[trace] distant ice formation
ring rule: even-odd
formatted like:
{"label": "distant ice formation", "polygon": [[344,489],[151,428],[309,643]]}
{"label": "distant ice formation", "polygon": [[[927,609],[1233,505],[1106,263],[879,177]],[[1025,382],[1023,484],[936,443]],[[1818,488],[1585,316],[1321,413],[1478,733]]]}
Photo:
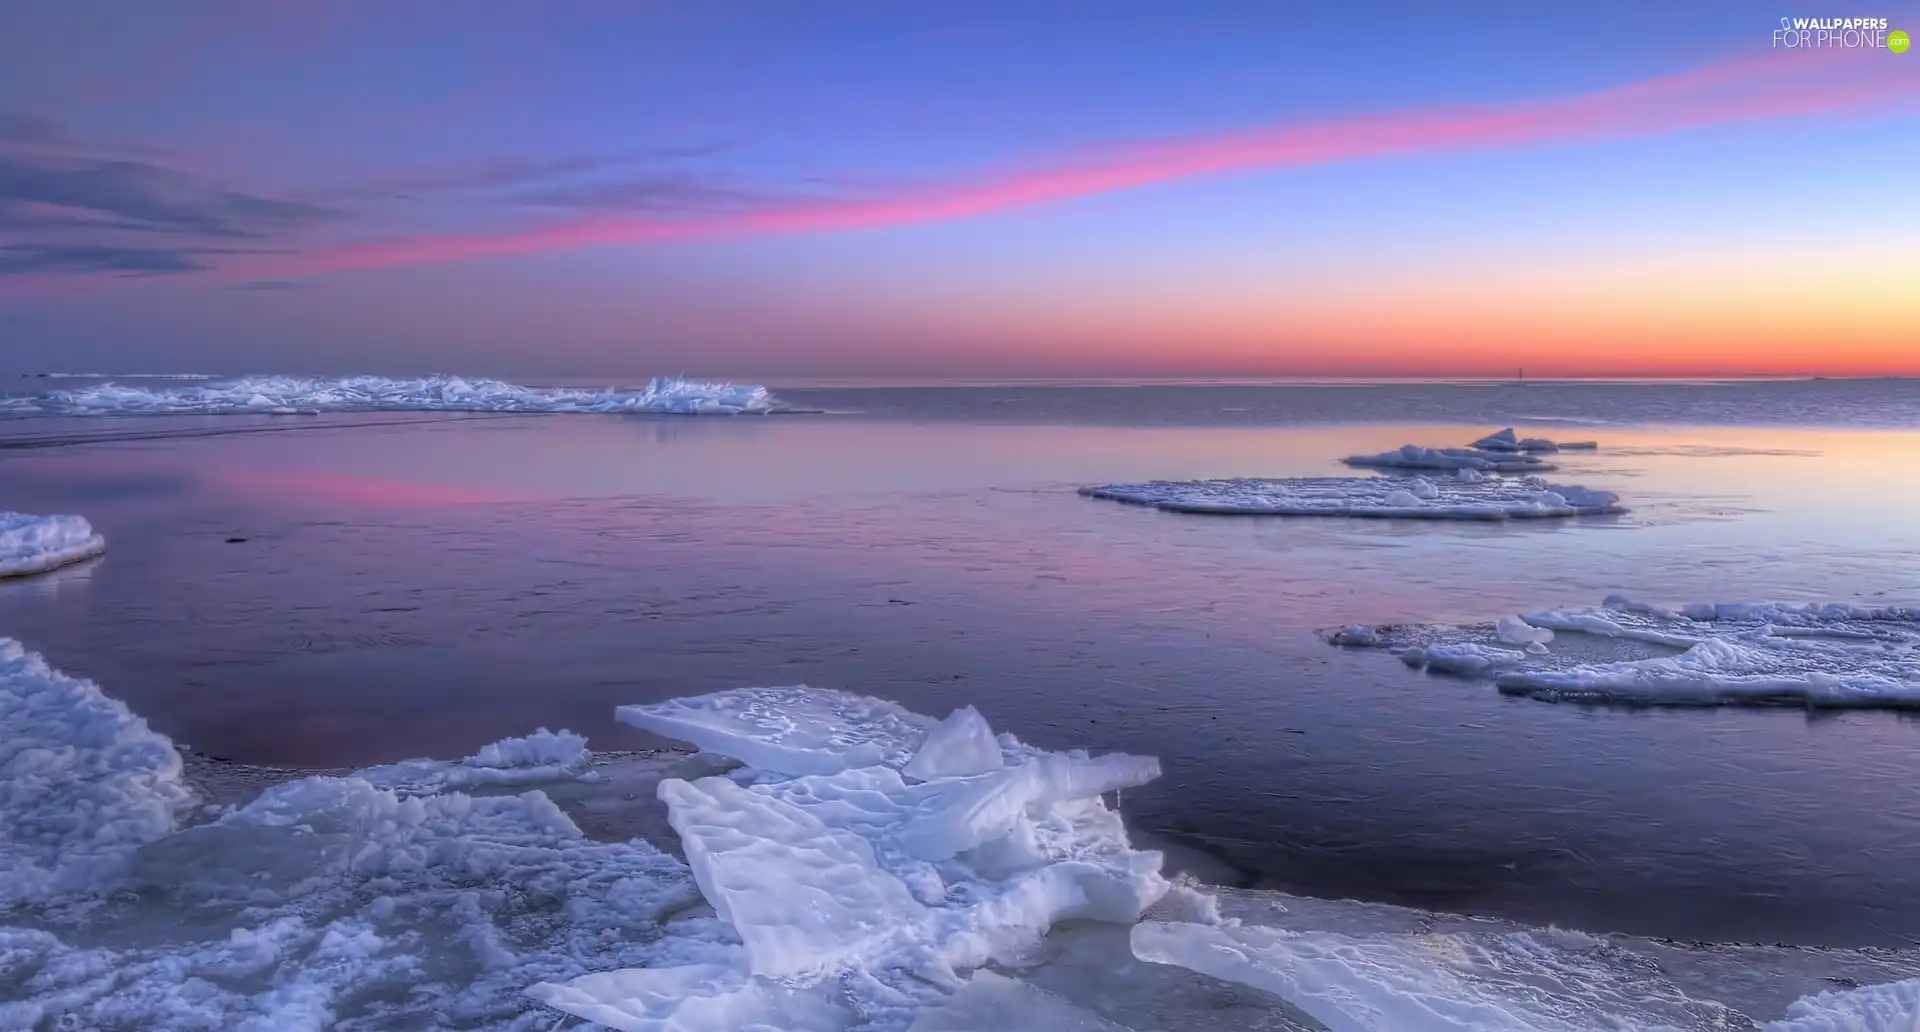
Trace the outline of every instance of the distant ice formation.
{"label": "distant ice formation", "polygon": [[[1672,607],[1614,596],[1598,607],[1542,611],[1477,627],[1411,626],[1335,629],[1325,635],[1335,645],[1375,645],[1396,650],[1409,665],[1470,677],[1487,676],[1504,693],[1557,701],[1589,701],[1668,706],[1787,705],[1814,708],[1920,708],[1920,607],[1836,603],[1807,605],[1703,603]],[[1599,661],[1581,642],[1611,642],[1612,658]],[[1524,652],[1501,647],[1524,643]]]}
{"label": "distant ice formation", "polygon": [[1561,517],[1622,512],[1617,494],[1570,485],[1551,484],[1537,478],[1518,479],[1445,477],[1437,478],[1309,478],[1166,481],[1080,488],[1080,494],[1181,512],[1215,514],[1339,516],[1383,518],[1493,520]]}
{"label": "distant ice formation", "polygon": [[1564,450],[1592,450],[1598,447],[1597,442],[1557,442],[1540,438],[1519,438],[1511,427],[1496,432],[1473,443],[1472,448],[1492,451],[1513,453],[1552,452]]}
{"label": "distant ice formation", "polygon": [[85,518],[75,515],[39,516],[0,510],[0,577],[24,576],[43,572],[101,554],[106,546],[104,538],[96,533]]}
{"label": "distant ice formation", "polygon": [[[176,746],[90,682],[64,676],[11,640],[0,639],[0,1029],[120,1032],[547,1031],[562,1012],[623,1032],[1129,1032],[1137,1028],[1230,1032],[1253,1010],[1290,1029],[1298,1007],[1335,1032],[1704,1030],[1763,1026],[1766,1032],[1911,1032],[1920,1001],[1913,951],[1821,951],[1816,962],[1783,947],[1689,947],[1359,904],[1167,884],[1158,854],[1133,850],[1119,816],[1099,795],[1156,777],[1159,764],[1145,757],[1045,752],[993,731],[968,707],[941,722],[878,699],[806,688],[749,689],[620,710],[622,721],[674,736],[690,733],[723,757],[771,759],[716,776],[658,782],[686,863],[642,840],[594,841],[546,794],[590,781],[585,740],[560,731],[501,741],[457,762],[417,761],[277,784],[241,806],[210,807],[195,797]],[[1218,983],[1174,980],[1166,964],[1270,991],[1222,1018]],[[1827,614],[1784,610],[1714,616],[1823,628]],[[1847,613],[1845,622],[1913,619],[1876,611]],[[1196,1002],[1169,1012],[1167,985]],[[1087,941],[1114,943],[1111,952],[1074,954]]]}
{"label": "distant ice formation", "polygon": [[1346,457],[1343,461],[1350,466],[1435,470],[1470,470],[1479,472],[1524,473],[1550,472],[1558,467],[1532,455],[1513,450],[1497,451],[1478,448],[1431,448],[1408,444],[1400,448],[1375,455],[1358,455]]}
{"label": "distant ice formation", "polygon": [[778,402],[765,387],[658,377],[639,389],[587,389],[527,387],[495,380],[443,375],[412,379],[365,376],[315,378],[269,375],[168,387],[155,387],[110,382],[34,395],[0,397],[0,412],[57,415],[263,414],[384,411],[441,411],[538,413],[627,413],[693,415],[762,414],[779,410]]}

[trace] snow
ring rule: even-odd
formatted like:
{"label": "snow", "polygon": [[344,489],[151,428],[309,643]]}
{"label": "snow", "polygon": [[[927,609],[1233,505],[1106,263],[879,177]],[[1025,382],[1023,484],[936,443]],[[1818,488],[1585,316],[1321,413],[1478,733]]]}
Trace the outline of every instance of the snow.
{"label": "snow", "polygon": [[1549,472],[1557,467],[1534,456],[1511,451],[1495,451],[1482,448],[1432,448],[1409,444],[1398,449],[1373,455],[1354,455],[1343,460],[1346,464],[1354,466],[1443,470],[1471,470],[1483,472],[1521,473]]}
{"label": "snow", "polygon": [[0,510],[0,577],[22,576],[39,573],[98,555],[105,550],[105,541],[84,518],[76,515],[39,516]]}
{"label": "snow", "polygon": [[1790,1006],[1784,1018],[1764,1025],[1762,1032],[1914,1032],[1920,1028],[1920,978],[1841,991],[1832,991],[1801,999]]}
{"label": "snow", "polygon": [[584,737],[565,730],[557,733],[541,728],[532,735],[507,739],[486,745],[474,755],[455,762],[419,759],[361,770],[356,775],[372,784],[407,794],[425,794],[487,786],[536,784],[578,778],[587,772],[591,759]]}
{"label": "snow", "polygon": [[308,377],[265,375],[178,386],[155,387],[111,382],[29,396],[0,397],[0,412],[52,415],[265,414],[382,411],[457,411],[468,412],[720,414],[765,413],[779,410],[778,402],[765,387],[658,377],[639,389],[589,389],[528,387],[495,380],[442,375],[404,380],[378,376]]}
{"label": "snow", "polygon": [[973,707],[967,706],[956,710],[929,732],[924,742],[901,772],[909,779],[923,781],[990,773],[1000,770],[1005,764],[999,745],[984,717]]}
{"label": "snow", "polygon": [[1513,428],[1506,428],[1474,442],[1472,448],[1491,451],[1529,453],[1540,452],[1553,452],[1565,450],[1592,450],[1598,447],[1597,442],[1557,442],[1541,438],[1518,438]]}
{"label": "snow", "polygon": [[0,816],[0,907],[93,884],[118,872],[138,847],[172,831],[179,817],[196,802],[181,781],[182,763],[171,742],[91,682],[63,675],[12,639],[0,638]]}
{"label": "snow", "polygon": [[1473,482],[1448,477],[1435,481],[1418,478],[1414,485],[1393,477],[1242,479],[1187,481],[1160,481],[1081,488],[1080,494],[1181,512],[1213,514],[1344,516],[1385,518],[1494,520],[1561,517],[1622,512],[1617,495],[1576,486],[1552,484],[1532,477],[1515,480],[1490,478]]}

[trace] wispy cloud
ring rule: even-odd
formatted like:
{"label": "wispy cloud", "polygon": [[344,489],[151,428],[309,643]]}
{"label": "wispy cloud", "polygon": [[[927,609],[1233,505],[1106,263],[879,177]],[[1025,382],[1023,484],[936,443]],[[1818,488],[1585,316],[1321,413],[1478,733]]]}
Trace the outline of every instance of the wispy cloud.
{"label": "wispy cloud", "polygon": [[295,281],[285,280],[254,280],[232,285],[226,289],[238,291],[261,291],[265,292],[293,290],[302,288],[303,284]]}
{"label": "wispy cloud", "polygon": [[159,275],[205,270],[204,256],[241,253],[229,244],[213,247],[213,242],[280,238],[335,217],[331,209],[302,200],[266,196],[234,190],[170,168],[87,149],[57,123],[27,113],[0,113],[0,276],[55,272]]}
{"label": "wispy cloud", "polygon": [[718,208],[697,204],[692,212],[663,203],[675,194],[675,184],[637,184],[630,205],[580,203],[586,214],[513,232],[402,237],[340,246],[275,264],[269,274],[284,277],[348,270],[490,258],[593,246],[650,244],[714,238],[859,230],[965,219],[1190,179],[1371,159],[1596,143],[1769,119],[1896,109],[1908,110],[1920,87],[1920,69],[1901,61],[1764,54],[1576,96],[1494,105],[1437,107],[1251,129],[1246,131],[1108,146],[1097,151],[880,194],[826,197],[768,194],[762,199]]}

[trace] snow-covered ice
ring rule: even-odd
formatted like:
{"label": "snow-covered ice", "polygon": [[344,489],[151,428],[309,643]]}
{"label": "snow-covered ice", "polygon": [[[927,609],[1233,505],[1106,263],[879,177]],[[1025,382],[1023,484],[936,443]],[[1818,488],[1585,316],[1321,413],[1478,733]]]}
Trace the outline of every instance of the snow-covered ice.
{"label": "snow-covered ice", "polygon": [[935,721],[885,700],[848,693],[826,692],[800,687],[741,689],[654,704],[617,707],[617,721],[741,761],[754,768],[787,775],[832,774],[842,770],[879,765],[904,766],[924,742]]}
{"label": "snow-covered ice", "polygon": [[924,741],[901,771],[908,779],[923,781],[992,773],[1004,767],[1004,759],[998,742],[984,718],[973,706],[966,706],[955,710],[944,720],[928,732]]}
{"label": "snow-covered ice", "polygon": [[1505,428],[1474,442],[1471,447],[1488,451],[1530,453],[1569,450],[1592,450],[1598,447],[1597,442],[1586,441],[1578,442],[1558,442],[1541,438],[1519,438],[1513,428]]}
{"label": "snow-covered ice", "polygon": [[152,730],[123,704],[104,695],[94,683],[64,675],[12,639],[0,638],[0,907],[93,884],[118,872],[138,847],[171,831],[195,799],[181,781],[182,763],[170,740]]}
{"label": "snow-covered ice", "polygon": [[104,538],[95,532],[87,520],[77,515],[39,516],[0,510],[0,577],[21,576],[39,573],[101,554],[106,546]]}
{"label": "snow-covered ice", "polygon": [[1617,494],[1570,485],[1551,484],[1534,477],[1515,479],[1489,478],[1473,481],[1444,477],[1433,480],[1386,477],[1334,477],[1330,478],[1243,479],[1188,481],[1157,481],[1081,488],[1083,495],[1189,513],[1267,515],[1300,515],[1419,519],[1493,520],[1561,517],[1622,512]]}
{"label": "snow-covered ice", "polygon": [[1351,466],[1433,470],[1472,470],[1478,472],[1533,473],[1554,471],[1555,466],[1532,455],[1510,451],[1494,451],[1477,448],[1432,448],[1409,444],[1397,449],[1377,454],[1349,456],[1342,461]]}
{"label": "snow-covered ice", "polygon": [[778,411],[779,403],[765,387],[658,377],[638,389],[590,389],[528,387],[495,380],[442,375],[403,380],[379,376],[317,377],[266,375],[165,387],[110,382],[34,395],[0,396],[0,412],[58,415],[263,414],[384,411],[443,411],[541,413],[644,413],[700,415],[757,414]]}
{"label": "snow-covered ice", "polygon": [[[1409,665],[1470,677],[1489,676],[1501,692],[1555,701],[1601,701],[1670,706],[1761,704],[1832,708],[1920,708],[1920,607],[1851,604],[1703,603],[1671,607],[1613,596],[1598,607],[1547,610],[1476,627],[1400,626],[1380,629],[1371,642],[1347,637],[1342,629],[1325,634],[1332,643],[1394,648]],[[1524,643],[1524,653],[1502,647]]]}

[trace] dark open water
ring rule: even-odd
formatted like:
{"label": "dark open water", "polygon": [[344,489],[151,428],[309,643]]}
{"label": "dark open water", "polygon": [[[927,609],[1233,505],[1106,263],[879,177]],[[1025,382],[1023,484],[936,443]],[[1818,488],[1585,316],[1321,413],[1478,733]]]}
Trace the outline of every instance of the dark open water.
{"label": "dark open water", "polygon": [[[838,415],[686,419],[400,415],[0,421],[0,468],[0,508],[86,514],[113,543],[103,561],[0,587],[0,631],[105,686],[167,733],[211,754],[269,764],[356,765],[426,754],[452,756],[504,735],[565,724],[607,747],[648,743],[610,721],[612,706],[741,684],[810,682],[884,695],[932,712],[972,701],[998,726],[1041,744],[1150,752],[1165,759],[1167,779],[1124,800],[1137,824],[1220,857],[1243,883],[1606,930],[1724,940],[1887,944],[1920,937],[1920,724],[1889,713],[1599,710],[1521,700],[1321,645],[1313,630],[1347,622],[1469,620],[1623,593],[1668,599],[1920,599],[1920,385],[1835,382],[1726,386],[939,388],[782,391],[783,398]],[[1625,517],[1522,526],[1180,517],[1076,497],[1075,485],[1152,477],[1336,474],[1336,456],[1408,443],[1455,444],[1514,421],[1545,437],[1601,439],[1600,453],[1564,457],[1562,479],[1620,492],[1634,511]]]}

